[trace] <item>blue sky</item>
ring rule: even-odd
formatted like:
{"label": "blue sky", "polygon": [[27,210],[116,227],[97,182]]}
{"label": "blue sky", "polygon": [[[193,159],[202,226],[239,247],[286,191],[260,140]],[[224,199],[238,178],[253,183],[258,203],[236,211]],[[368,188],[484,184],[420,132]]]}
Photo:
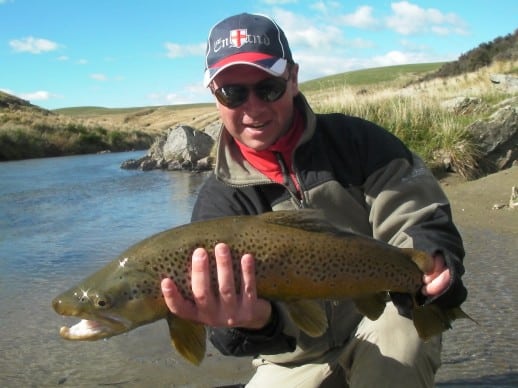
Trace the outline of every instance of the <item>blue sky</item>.
{"label": "blue sky", "polygon": [[300,81],[358,69],[400,64],[445,61],[452,60],[480,44],[511,33],[518,27],[518,0],[464,0],[446,1],[428,0],[390,1],[368,0],[359,1],[291,0],[218,1],[130,0],[0,0],[0,89],[48,109],[80,106],[129,107],[177,104],[212,101],[212,95],[202,86],[205,43],[209,29],[218,21],[230,15],[242,12],[262,13],[272,16],[286,32],[296,62],[300,64]]}

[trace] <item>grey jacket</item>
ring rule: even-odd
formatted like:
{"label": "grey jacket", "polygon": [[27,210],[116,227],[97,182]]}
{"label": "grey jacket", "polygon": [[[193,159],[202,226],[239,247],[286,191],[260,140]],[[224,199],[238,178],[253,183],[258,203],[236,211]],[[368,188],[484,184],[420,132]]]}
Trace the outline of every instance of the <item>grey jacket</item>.
{"label": "grey jacket", "polygon": [[[200,220],[235,214],[254,214],[285,209],[320,208],[329,220],[339,228],[371,236],[399,247],[412,247],[431,253],[442,252],[453,275],[451,283],[447,291],[437,298],[428,300],[423,297],[422,303],[437,303],[445,307],[459,306],[466,298],[467,292],[462,283],[464,249],[461,238],[452,221],[449,203],[437,181],[421,160],[398,139],[382,128],[363,119],[339,114],[314,114],[303,96],[299,95],[295,98],[296,107],[304,114],[305,130],[293,154],[293,169],[300,187],[300,194],[286,185],[275,184],[245,161],[229,133],[223,127],[219,138],[215,168],[201,189],[193,211],[192,220]],[[274,303],[272,321],[264,330],[252,331],[240,329],[211,329],[211,341],[224,354],[238,356],[260,355],[275,363],[306,362],[333,348],[341,346],[351,336],[362,317],[349,299],[339,302],[322,302],[327,313],[330,329],[320,338],[309,338],[293,324],[281,303]]]}

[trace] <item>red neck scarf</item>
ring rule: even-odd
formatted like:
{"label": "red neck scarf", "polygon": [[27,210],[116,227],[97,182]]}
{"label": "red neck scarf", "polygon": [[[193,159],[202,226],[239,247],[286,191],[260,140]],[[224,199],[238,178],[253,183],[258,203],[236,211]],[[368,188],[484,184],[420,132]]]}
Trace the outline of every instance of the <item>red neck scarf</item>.
{"label": "red neck scarf", "polygon": [[298,189],[298,183],[293,172],[292,165],[292,158],[293,152],[303,132],[304,126],[303,120],[301,114],[295,110],[294,118],[291,126],[287,133],[280,138],[272,145],[266,149],[260,151],[254,150],[235,140],[244,158],[255,168],[267,177],[273,181],[281,184],[285,184],[285,177],[282,170],[276,155],[280,153],[288,169],[290,177]]}

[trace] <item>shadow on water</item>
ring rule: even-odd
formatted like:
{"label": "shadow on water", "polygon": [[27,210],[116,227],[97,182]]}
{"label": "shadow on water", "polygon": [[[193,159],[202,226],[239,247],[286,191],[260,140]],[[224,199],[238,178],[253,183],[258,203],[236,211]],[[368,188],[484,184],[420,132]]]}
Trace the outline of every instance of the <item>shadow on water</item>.
{"label": "shadow on water", "polygon": [[446,388],[451,387],[479,387],[490,388],[499,387],[497,388],[518,387],[518,372],[512,372],[507,374],[494,375],[490,375],[473,378],[465,378],[454,379],[440,383],[436,384],[436,387]]}

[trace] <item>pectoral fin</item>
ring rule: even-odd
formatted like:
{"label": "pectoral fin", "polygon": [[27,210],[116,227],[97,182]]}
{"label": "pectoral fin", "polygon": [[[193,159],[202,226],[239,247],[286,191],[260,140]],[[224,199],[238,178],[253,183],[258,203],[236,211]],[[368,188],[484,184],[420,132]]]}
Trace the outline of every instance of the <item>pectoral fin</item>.
{"label": "pectoral fin", "polygon": [[182,356],[195,365],[199,365],[204,357],[206,349],[206,333],[205,326],[191,321],[184,320],[176,316],[169,314],[167,317],[170,335],[173,345]]}
{"label": "pectoral fin", "polygon": [[328,327],[327,318],[324,309],[316,301],[306,300],[290,301],[286,303],[286,307],[294,323],[304,332],[309,336],[314,337],[318,337],[324,334]]}
{"label": "pectoral fin", "polygon": [[360,298],[355,298],[354,301],[356,307],[359,312],[364,315],[371,320],[377,320],[384,310],[386,305],[386,293],[380,293],[378,294],[371,295]]}

